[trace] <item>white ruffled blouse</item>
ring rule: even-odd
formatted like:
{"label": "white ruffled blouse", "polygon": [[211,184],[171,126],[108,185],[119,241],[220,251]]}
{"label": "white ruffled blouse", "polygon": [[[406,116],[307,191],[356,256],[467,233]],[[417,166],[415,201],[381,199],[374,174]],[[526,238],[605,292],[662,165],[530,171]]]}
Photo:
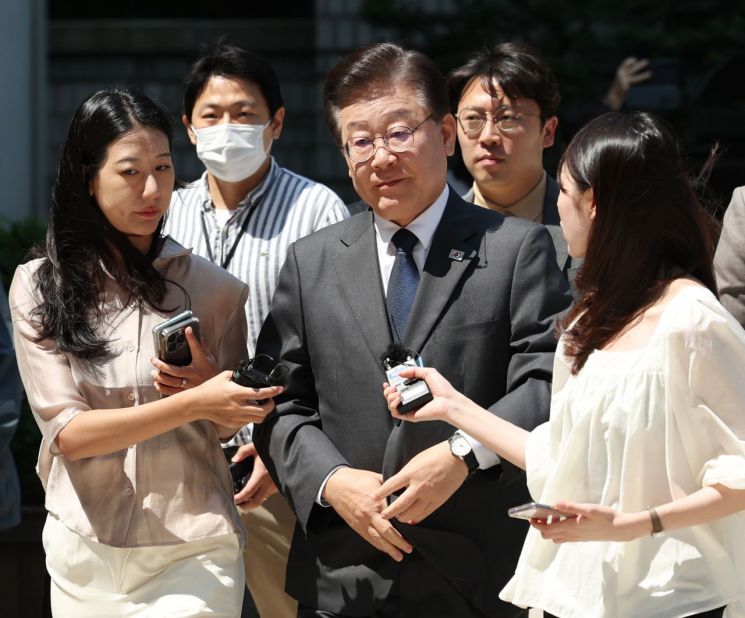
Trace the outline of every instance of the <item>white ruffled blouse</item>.
{"label": "white ruffled blouse", "polygon": [[[650,342],[643,348],[631,351],[594,351],[579,374],[572,376],[568,359],[556,352],[550,421],[533,430],[526,445],[527,483],[534,500],[550,504],[562,500],[603,504],[623,512],[632,512],[682,498],[705,486],[720,484],[736,489],[745,489],[745,332],[707,289],[699,286],[682,287],[664,309]],[[589,542],[558,544],[545,540],[531,527],[513,578],[499,596],[519,606],[539,607],[562,618],[682,617],[726,605],[729,618],[745,614],[745,512],[741,512],[713,522],[626,542]]]}

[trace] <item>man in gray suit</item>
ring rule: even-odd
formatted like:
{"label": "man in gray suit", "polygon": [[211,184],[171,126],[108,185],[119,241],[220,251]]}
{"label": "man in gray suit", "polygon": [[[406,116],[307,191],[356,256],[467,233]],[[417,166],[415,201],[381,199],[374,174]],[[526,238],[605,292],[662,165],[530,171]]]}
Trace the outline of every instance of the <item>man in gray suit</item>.
{"label": "man in gray suit", "polygon": [[[552,243],[544,227],[467,204],[446,185],[447,157],[455,150],[455,118],[449,113],[445,83],[435,65],[425,55],[385,42],[349,54],[327,74],[324,95],[328,124],[341,149],[357,193],[372,209],[303,239],[290,248],[268,316],[258,340],[257,351],[277,358],[289,368],[289,381],[274,413],[256,431],[256,447],[298,517],[288,565],[286,590],[299,601],[298,616],[452,617],[467,618],[523,615],[522,611],[501,602],[496,595],[512,574],[528,526],[506,516],[507,508],[529,500],[524,478],[475,441],[445,423],[395,424],[381,395],[385,374],[381,361],[393,342],[421,353],[425,365],[436,367],[460,390],[495,413],[529,429],[548,419],[555,316],[570,304],[568,287],[557,266]],[[391,522],[380,517],[387,501],[371,497],[385,479],[396,474],[412,505]]]}
{"label": "man in gray suit", "polygon": [[745,327],[745,187],[739,187],[734,190],[731,201],[724,216],[722,231],[715,255],[714,264],[721,301],[725,308]]}
{"label": "man in gray suit", "polygon": [[543,168],[543,150],[553,145],[558,121],[556,113],[560,99],[558,84],[554,75],[537,50],[525,44],[506,42],[477,53],[449,75],[450,104],[458,120],[458,141],[464,162],[474,180],[472,188],[462,197],[466,200],[509,216],[516,216],[545,225],[553,240],[559,267],[570,279],[572,264],[560,226],[557,204],[559,189],[557,183]]}

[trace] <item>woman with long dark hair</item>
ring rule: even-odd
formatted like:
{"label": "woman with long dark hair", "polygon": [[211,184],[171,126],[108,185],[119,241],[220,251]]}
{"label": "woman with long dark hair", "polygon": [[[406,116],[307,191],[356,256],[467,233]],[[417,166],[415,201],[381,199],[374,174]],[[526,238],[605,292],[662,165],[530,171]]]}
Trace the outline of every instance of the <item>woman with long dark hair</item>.
{"label": "woman with long dark hair", "polygon": [[279,389],[247,389],[232,382],[228,370],[202,383],[216,372],[191,330],[187,329],[193,359],[189,370],[200,386],[167,390],[173,395],[162,399],[153,379],[153,327],[189,307],[200,320],[201,336],[221,370],[234,368],[246,357],[245,284],[160,234],[174,184],[170,125],[166,111],[143,95],[125,89],[96,92],[77,109],[64,144],[55,185],[46,241],[37,258],[18,267],[11,287],[10,300],[19,368],[34,416],[43,435],[37,470],[45,488],[48,516],[43,538],[51,581],[52,611],[57,616],[238,616],[243,595],[242,528],[233,504],[232,487],[220,443],[247,422],[261,422],[272,404],[252,402],[276,395]]}
{"label": "woman with long dark hair", "polygon": [[[550,421],[529,433],[493,415],[455,391],[435,370],[416,368],[401,373],[426,379],[435,400],[407,416],[396,413],[401,398],[394,387],[385,391],[392,414],[406,421],[440,420],[459,427],[525,471],[533,499],[552,506],[570,517],[533,519],[515,574],[500,596],[520,606],[537,607],[560,617],[656,617],[703,616],[740,615],[745,595],[745,332],[718,302],[712,269],[712,228],[685,173],[677,142],[667,125],[645,113],[611,114],[594,119],[575,136],[560,161],[559,213],[571,256],[585,259],[576,281],[581,297],[564,320],[555,363]],[[383,514],[406,521],[417,521],[417,505],[403,493]],[[401,479],[390,478],[380,490],[379,499],[402,486]]]}

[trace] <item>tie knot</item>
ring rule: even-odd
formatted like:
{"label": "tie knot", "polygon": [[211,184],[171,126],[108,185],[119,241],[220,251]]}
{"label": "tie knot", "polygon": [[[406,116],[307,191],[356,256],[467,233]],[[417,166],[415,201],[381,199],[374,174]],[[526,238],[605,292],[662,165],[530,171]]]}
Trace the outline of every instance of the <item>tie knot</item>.
{"label": "tie knot", "polygon": [[392,236],[392,241],[397,250],[401,250],[410,255],[412,252],[414,247],[418,241],[417,236],[406,228],[401,228]]}

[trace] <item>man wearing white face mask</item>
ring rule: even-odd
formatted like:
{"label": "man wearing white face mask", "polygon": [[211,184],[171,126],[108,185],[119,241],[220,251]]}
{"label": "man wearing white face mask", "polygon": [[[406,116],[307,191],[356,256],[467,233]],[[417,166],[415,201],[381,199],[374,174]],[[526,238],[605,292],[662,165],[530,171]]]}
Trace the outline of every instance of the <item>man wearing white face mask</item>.
{"label": "man wearing white face mask", "polygon": [[[206,170],[199,179],[174,192],[164,231],[197,254],[215,262],[250,286],[246,310],[248,321],[248,347],[252,355],[259,330],[269,310],[278,275],[291,242],[350,215],[340,198],[326,187],[280,167],[270,154],[272,142],[281,136],[285,114],[279,83],[274,71],[265,59],[234,46],[219,43],[196,61],[185,79],[183,124]],[[248,534],[245,556],[247,584],[262,617],[295,618],[296,602],[284,593],[284,575],[294,517],[257,456],[253,472],[243,490],[235,495]],[[240,431],[233,442],[241,446],[234,459],[256,456],[251,442],[249,426]]]}
{"label": "man wearing white face mask", "polygon": [[230,124],[222,123],[202,128],[188,127],[196,137],[196,147],[198,156],[205,166],[209,174],[224,182],[236,183],[254,176],[266,161],[268,152],[264,145],[264,131],[273,123],[271,118],[265,125],[249,124]]}

